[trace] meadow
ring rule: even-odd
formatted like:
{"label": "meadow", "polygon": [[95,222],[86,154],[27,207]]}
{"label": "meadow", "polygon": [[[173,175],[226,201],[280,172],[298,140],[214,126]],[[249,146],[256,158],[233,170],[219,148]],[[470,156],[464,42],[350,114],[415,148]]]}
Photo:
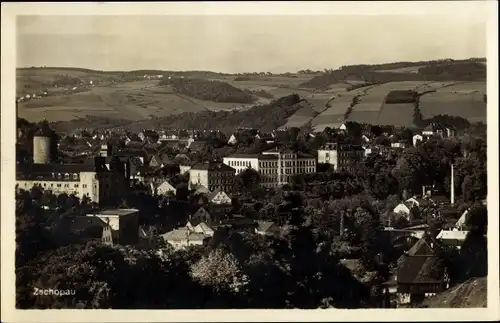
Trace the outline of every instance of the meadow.
{"label": "meadow", "polygon": [[[255,102],[246,104],[227,102],[216,102],[199,99],[180,93],[168,85],[159,85],[158,80],[143,80],[138,72],[102,72],[79,69],[57,68],[33,68],[17,70],[17,95],[22,96],[48,90],[49,96],[40,99],[20,102],[18,106],[19,116],[31,121],[37,121],[45,119],[49,121],[68,121],[92,116],[125,119],[135,122],[153,117],[162,117],[189,112],[217,111],[232,110],[237,111],[246,110],[257,105],[265,105],[284,96],[296,93],[305,101],[304,105],[285,121],[282,127],[301,127],[309,124],[315,129],[319,130],[329,127],[337,127],[346,121],[368,122],[376,124],[413,125],[414,105],[409,103],[388,104],[384,103],[386,97],[392,90],[412,90],[420,94],[420,109],[424,119],[440,114],[446,114],[460,116],[472,121],[486,121],[486,104],[483,97],[486,92],[486,81],[397,81],[371,85],[350,76],[344,80],[319,88],[313,88],[301,85],[316,76],[305,74],[273,75],[222,75],[214,73],[198,73],[196,77],[223,82],[245,91],[251,91],[256,98]],[[420,66],[399,67],[391,70],[378,70],[382,72],[390,72],[400,75],[417,73]],[[74,82],[80,82],[78,91],[71,91]],[[351,106],[352,110],[345,121],[345,114]],[[59,82],[64,82],[62,86],[55,86]],[[351,90],[353,85],[361,86]],[[352,105],[355,96],[357,101]],[[90,81],[95,82],[90,86]]]}

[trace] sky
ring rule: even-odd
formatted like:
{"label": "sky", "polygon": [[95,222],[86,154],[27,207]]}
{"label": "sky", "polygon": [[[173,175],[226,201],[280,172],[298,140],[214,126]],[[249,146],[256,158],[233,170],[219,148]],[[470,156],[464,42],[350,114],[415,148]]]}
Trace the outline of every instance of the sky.
{"label": "sky", "polygon": [[206,70],[229,73],[248,72],[293,72],[303,69],[321,70],[351,64],[365,64],[450,58],[486,57],[486,24],[476,17],[449,15],[348,16],[344,15],[262,16],[188,16],[184,15],[142,16],[46,16],[17,16],[17,67],[42,66],[75,67],[117,71],[143,69],[178,70]]}

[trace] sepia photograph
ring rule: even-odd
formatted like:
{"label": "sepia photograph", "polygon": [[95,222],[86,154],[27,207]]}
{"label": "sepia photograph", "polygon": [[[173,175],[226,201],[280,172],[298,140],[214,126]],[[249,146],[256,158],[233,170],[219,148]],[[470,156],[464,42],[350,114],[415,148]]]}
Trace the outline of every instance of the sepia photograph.
{"label": "sepia photograph", "polygon": [[[2,285],[12,281],[12,305],[17,310],[224,310],[360,310],[490,308],[499,300],[498,276],[489,284],[488,268],[498,271],[498,249],[489,252],[488,245],[498,247],[498,232],[490,233],[488,225],[498,228],[498,141],[498,112],[490,114],[488,99],[498,102],[498,73],[491,79],[490,68],[498,72],[497,57],[491,57],[490,44],[488,1],[476,1],[479,10],[453,10],[454,2],[442,2],[441,11],[427,15],[408,11],[367,14],[332,10],[286,14],[288,4],[265,3],[224,14],[224,3],[204,4],[193,12],[189,3],[172,4],[172,11],[155,9],[152,3],[119,11],[120,4],[88,4],[79,11],[78,4],[52,4],[53,11],[10,14],[12,37],[10,85],[12,96],[2,98],[2,178],[2,212],[2,267],[5,253],[13,254],[8,281],[2,268]],[[3,120],[6,100],[15,123]],[[2,40],[2,75],[6,57]],[[11,230],[12,242],[6,248],[7,232]]]}

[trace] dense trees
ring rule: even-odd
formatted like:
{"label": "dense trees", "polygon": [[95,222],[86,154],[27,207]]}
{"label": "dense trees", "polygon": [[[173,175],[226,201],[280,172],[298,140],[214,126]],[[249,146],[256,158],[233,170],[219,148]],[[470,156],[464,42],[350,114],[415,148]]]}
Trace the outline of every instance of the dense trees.
{"label": "dense trees", "polygon": [[219,81],[190,78],[174,78],[168,79],[168,78],[160,81],[159,85],[168,85],[172,87],[175,92],[202,100],[218,102],[228,102],[246,104],[254,103],[256,100],[255,96],[248,92],[235,87],[225,82]]}

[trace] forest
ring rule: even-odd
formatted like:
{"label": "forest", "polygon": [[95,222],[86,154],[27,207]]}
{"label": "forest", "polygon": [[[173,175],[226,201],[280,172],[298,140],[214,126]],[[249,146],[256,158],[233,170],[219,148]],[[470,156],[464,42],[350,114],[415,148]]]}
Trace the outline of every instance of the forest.
{"label": "forest", "polygon": [[168,78],[160,81],[159,86],[168,85],[173,88],[174,92],[202,100],[217,102],[225,102],[247,104],[254,103],[256,100],[255,96],[248,92],[235,87],[225,82],[220,81],[191,78],[174,78],[168,79]]}

